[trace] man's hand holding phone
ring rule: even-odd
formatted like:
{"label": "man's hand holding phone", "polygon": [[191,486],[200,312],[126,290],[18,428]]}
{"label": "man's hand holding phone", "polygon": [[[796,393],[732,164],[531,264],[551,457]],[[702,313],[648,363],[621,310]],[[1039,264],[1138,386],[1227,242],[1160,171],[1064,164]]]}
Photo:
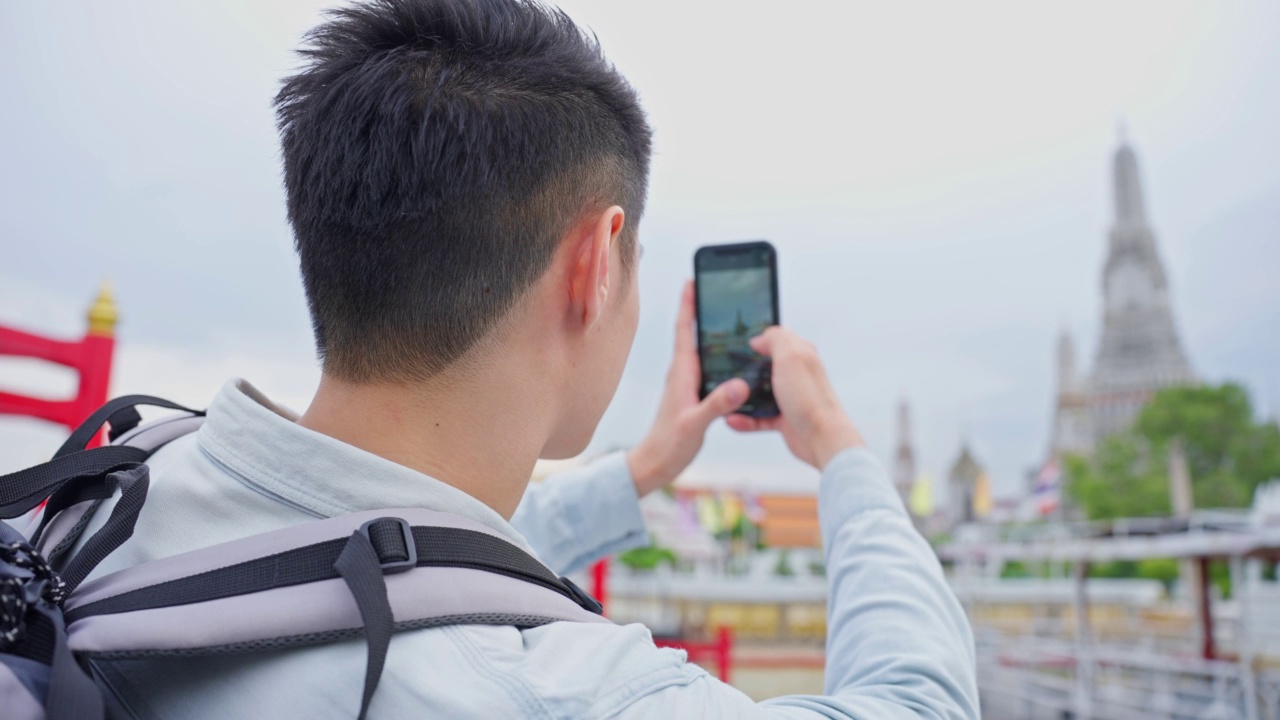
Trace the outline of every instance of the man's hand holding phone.
{"label": "man's hand holding phone", "polygon": [[695,457],[702,447],[707,429],[714,420],[736,410],[747,400],[750,388],[741,378],[733,378],[721,384],[703,399],[698,399],[701,376],[698,351],[694,338],[694,295],[692,283],[686,283],[682,293],[677,321],[673,356],[656,419],[646,437],[628,453],[628,462],[638,494],[642,496],[673,481]]}
{"label": "man's hand holding phone", "polygon": [[801,460],[821,469],[842,449],[863,446],[863,440],[839,402],[813,345],[785,328],[774,325],[750,340],[752,349],[772,360],[772,389],[780,414],[772,417],[753,417],[734,413],[747,399],[750,387],[742,378],[733,378],[715,387],[703,400],[698,397],[703,375],[694,333],[696,312],[692,284],[686,284],[681,297],[673,356],[656,418],[645,438],[627,454],[627,461],[640,497],[671,482],[693,460],[701,448],[708,428],[716,418],[727,415],[727,425],[741,432],[780,430],[790,450]]}
{"label": "man's hand holding phone", "polygon": [[789,449],[799,459],[821,470],[837,454],[844,449],[864,446],[864,440],[841,406],[814,346],[788,329],[774,325],[750,341],[755,351],[772,359],[772,378],[773,394],[781,414],[775,417],[757,418],[739,414],[730,415],[727,419],[728,426],[740,432],[779,430]]}

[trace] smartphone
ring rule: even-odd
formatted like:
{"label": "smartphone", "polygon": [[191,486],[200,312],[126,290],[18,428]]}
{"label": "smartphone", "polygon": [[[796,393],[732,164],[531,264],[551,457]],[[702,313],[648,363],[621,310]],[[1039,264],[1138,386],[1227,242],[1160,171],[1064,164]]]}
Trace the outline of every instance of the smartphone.
{"label": "smartphone", "polygon": [[751,349],[749,340],[771,326],[779,323],[779,313],[775,248],[765,240],[732,244],[703,246],[694,255],[694,270],[698,347],[701,370],[700,397],[704,398],[721,383],[735,377],[743,378],[751,388],[749,398],[737,412],[754,417],[771,417],[780,414],[772,393],[770,360]]}

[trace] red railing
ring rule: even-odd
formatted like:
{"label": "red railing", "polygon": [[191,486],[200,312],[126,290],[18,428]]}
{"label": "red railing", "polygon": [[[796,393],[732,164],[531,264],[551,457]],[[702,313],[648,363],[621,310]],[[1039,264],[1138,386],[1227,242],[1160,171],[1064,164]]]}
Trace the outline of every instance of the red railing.
{"label": "red railing", "polygon": [[[717,631],[715,640],[708,642],[695,642],[665,638],[655,638],[655,644],[660,647],[666,647],[685,650],[690,661],[699,663],[712,662],[716,664],[719,680],[729,683],[732,665],[733,635],[731,628],[720,627]],[[604,558],[591,566],[592,594],[607,611],[609,558]]]}
{"label": "red railing", "polygon": [[[0,325],[0,355],[36,358],[71,368],[78,373],[78,388],[75,396],[68,399],[46,399],[0,391],[0,413],[33,417],[74,429],[107,400],[115,341],[114,334],[117,314],[109,289],[104,285],[88,314],[88,330],[82,338],[68,341],[46,337]],[[101,433],[89,446],[102,444]]]}
{"label": "red railing", "polygon": [[730,628],[720,627],[717,632],[715,640],[708,642],[692,642],[679,640],[656,638],[654,643],[660,647],[667,647],[686,650],[690,661],[700,663],[713,662],[717,665],[719,679],[726,683],[730,682],[730,678],[732,662],[733,634]]}

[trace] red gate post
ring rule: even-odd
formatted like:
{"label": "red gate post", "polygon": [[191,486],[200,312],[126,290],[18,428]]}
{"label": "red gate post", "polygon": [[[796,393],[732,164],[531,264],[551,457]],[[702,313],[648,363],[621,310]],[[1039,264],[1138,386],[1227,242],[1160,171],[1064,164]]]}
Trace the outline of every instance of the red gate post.
{"label": "red gate post", "polygon": [[[84,337],[76,341],[59,340],[0,326],[0,355],[31,357],[70,367],[78,371],[79,383],[76,396],[66,400],[51,400],[0,392],[0,414],[13,414],[34,417],[59,424],[73,430],[107,400],[115,341],[114,331],[118,316],[109,286],[104,284],[88,313],[88,330]],[[95,446],[102,443],[104,435],[100,433],[89,446]]]}
{"label": "red gate post", "polygon": [[1201,655],[1204,660],[1217,660],[1217,651],[1215,639],[1211,591],[1213,582],[1210,576],[1211,566],[1209,557],[1199,557],[1194,560],[1198,564],[1199,586],[1193,590],[1198,594],[1199,615],[1197,619],[1200,625],[1201,637]]}
{"label": "red gate post", "polygon": [[731,630],[726,625],[719,628],[716,646],[717,661],[719,670],[719,679],[726,683],[730,683],[731,660],[733,641],[733,635]]}
{"label": "red gate post", "polygon": [[610,561],[608,557],[605,557],[596,562],[591,568],[592,582],[592,594],[602,607],[602,614],[606,613],[607,589],[607,581]]}
{"label": "red gate post", "polygon": [[709,660],[714,661],[718,667],[718,677],[722,681],[729,684],[731,675],[733,642],[733,631],[728,626],[721,626],[717,629],[715,640],[708,642],[693,642],[676,639],[655,639],[655,644],[659,647],[671,648],[684,650],[690,662],[699,662]]}

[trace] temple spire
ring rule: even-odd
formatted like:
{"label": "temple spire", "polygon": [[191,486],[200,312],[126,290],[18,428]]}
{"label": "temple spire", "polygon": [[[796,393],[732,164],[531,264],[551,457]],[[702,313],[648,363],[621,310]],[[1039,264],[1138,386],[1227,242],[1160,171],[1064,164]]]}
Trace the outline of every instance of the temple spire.
{"label": "temple spire", "polygon": [[1128,142],[1124,126],[1122,122],[1119,128],[1120,145],[1115,155],[1113,174],[1115,223],[1117,227],[1141,227],[1146,225],[1145,210],[1136,156]]}
{"label": "temple spire", "polygon": [[1076,363],[1076,353],[1073,338],[1065,323],[1059,335],[1057,354],[1057,389],[1060,394],[1071,394],[1079,391],[1079,376]]}
{"label": "temple spire", "polygon": [[894,483],[900,495],[905,502],[909,500],[916,477],[916,461],[912,438],[909,405],[904,393],[900,398],[897,416],[897,423],[898,445],[895,457],[894,470]]}
{"label": "temple spire", "polygon": [[1179,340],[1169,296],[1170,288],[1154,234],[1147,219],[1135,151],[1127,141],[1116,150],[1114,160],[1115,224],[1110,230],[1108,258],[1103,268],[1103,327],[1094,365],[1086,384],[1091,402],[1090,422],[1095,442],[1115,433],[1128,430],[1147,398],[1162,387],[1196,382]]}

